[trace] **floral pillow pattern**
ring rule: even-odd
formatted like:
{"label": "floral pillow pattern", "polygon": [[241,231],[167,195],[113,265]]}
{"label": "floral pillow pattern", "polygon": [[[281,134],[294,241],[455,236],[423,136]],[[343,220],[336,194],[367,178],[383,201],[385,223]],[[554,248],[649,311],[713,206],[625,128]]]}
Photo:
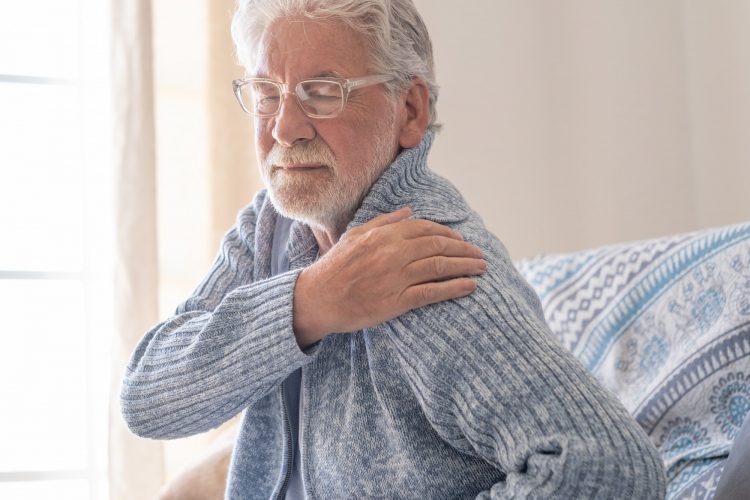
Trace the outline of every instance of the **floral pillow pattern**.
{"label": "floral pillow pattern", "polygon": [[710,498],[715,489],[731,444],[750,410],[750,223],[638,242],[616,245],[563,255],[547,255],[519,262],[518,268],[539,295],[549,326],[560,342],[580,359],[608,389],[615,393],[649,435],[663,455],[669,482],[667,498]]}

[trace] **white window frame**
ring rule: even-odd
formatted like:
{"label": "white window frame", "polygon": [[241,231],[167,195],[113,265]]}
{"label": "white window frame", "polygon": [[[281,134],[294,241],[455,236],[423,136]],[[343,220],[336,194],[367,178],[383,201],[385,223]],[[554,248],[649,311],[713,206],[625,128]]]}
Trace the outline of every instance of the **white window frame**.
{"label": "white window frame", "polygon": [[[114,234],[113,177],[111,151],[111,116],[109,66],[110,43],[108,34],[110,23],[108,2],[97,0],[78,0],[78,44],[80,59],[78,79],[49,78],[30,75],[0,74],[0,83],[27,85],[64,86],[77,89],[81,128],[80,141],[84,174],[81,188],[85,201],[82,215],[85,232],[85,240],[82,270],[66,272],[27,270],[8,270],[0,261],[0,280],[72,280],[82,284],[84,292],[85,341],[86,355],[86,408],[82,411],[86,419],[86,452],[86,467],[78,470],[0,470],[0,483],[23,482],[34,483],[53,480],[85,480],[88,485],[88,499],[104,500],[108,499],[108,414],[111,373],[110,356],[114,326],[112,272]],[[29,443],[42,449],[42,443]]]}

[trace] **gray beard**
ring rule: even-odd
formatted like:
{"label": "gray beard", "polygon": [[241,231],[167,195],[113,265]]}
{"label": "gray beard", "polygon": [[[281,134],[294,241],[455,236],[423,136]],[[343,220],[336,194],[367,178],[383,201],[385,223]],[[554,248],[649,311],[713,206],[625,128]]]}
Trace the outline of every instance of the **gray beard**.
{"label": "gray beard", "polygon": [[[393,128],[382,127],[383,131],[375,134],[374,158],[362,167],[352,172],[345,178],[341,177],[333,154],[324,142],[317,137],[310,142],[283,149],[276,143],[265,161],[261,163],[261,174],[270,196],[271,201],[278,212],[285,217],[303,222],[314,228],[332,230],[338,235],[342,234],[371,188],[392,160],[393,155],[391,139],[385,131]],[[285,174],[272,166],[287,163],[313,163],[327,165],[324,169],[308,173]],[[393,117],[387,125],[392,125]]]}

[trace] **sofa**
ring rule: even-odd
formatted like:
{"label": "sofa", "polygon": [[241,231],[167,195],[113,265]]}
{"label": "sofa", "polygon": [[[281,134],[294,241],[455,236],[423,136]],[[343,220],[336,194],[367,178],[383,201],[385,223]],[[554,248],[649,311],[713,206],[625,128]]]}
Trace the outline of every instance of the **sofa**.
{"label": "sofa", "polygon": [[[668,481],[667,499],[712,499],[718,488],[740,490],[734,498],[750,498],[748,483],[724,485],[722,477],[733,442],[739,434],[750,435],[742,427],[750,410],[750,224],[739,224],[725,227],[636,242],[607,246],[568,254],[546,255],[517,262],[517,267],[539,295],[548,322],[554,335],[620,400],[650,436],[663,457]],[[750,439],[744,438],[745,442],[732,449],[733,477],[750,477]]]}

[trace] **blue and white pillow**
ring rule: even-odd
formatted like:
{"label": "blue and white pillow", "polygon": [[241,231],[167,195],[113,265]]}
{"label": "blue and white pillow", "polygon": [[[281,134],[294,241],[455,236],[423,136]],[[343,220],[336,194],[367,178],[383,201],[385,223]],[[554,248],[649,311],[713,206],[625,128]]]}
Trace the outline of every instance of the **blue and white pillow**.
{"label": "blue and white pillow", "polygon": [[547,255],[518,263],[518,268],[540,296],[547,321],[560,342],[574,353],[608,389],[615,393],[649,435],[663,456],[669,482],[667,498],[711,498],[730,446],[750,409],[750,223],[638,242],[616,245],[563,255]]}

